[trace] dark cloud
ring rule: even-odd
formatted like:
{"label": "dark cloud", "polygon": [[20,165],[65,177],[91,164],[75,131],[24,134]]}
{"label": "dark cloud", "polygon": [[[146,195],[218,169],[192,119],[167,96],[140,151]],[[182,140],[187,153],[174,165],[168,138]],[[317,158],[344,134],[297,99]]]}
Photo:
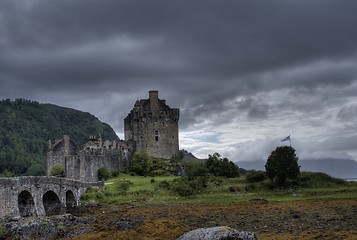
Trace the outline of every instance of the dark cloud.
{"label": "dark cloud", "polygon": [[[318,130],[318,136],[333,141],[333,134],[355,132],[354,103],[357,97],[357,34],[355,30],[357,2],[328,0],[308,1],[287,1],[279,0],[261,1],[163,0],[140,1],[126,0],[87,0],[71,1],[29,0],[24,2],[4,0],[0,3],[0,98],[24,97],[43,102],[49,102],[89,111],[113,126],[117,132],[122,132],[122,121],[137,98],[146,98],[148,89],[157,89],[168,104],[181,109],[181,131],[220,129],[217,134],[209,137],[219,143],[228,144],[226,130],[228,126],[241,132],[250,131],[254,137],[248,139],[248,134],[242,133],[238,139],[229,138],[233,144],[262,141],[264,134],[279,134],[290,129],[304,139],[303,125],[310,134],[313,127],[327,125]],[[272,146],[272,138],[261,144],[260,155],[267,146]],[[258,131],[257,121],[268,130]],[[233,147],[227,147],[227,152],[234,151]],[[280,127],[275,121],[281,121]]]}

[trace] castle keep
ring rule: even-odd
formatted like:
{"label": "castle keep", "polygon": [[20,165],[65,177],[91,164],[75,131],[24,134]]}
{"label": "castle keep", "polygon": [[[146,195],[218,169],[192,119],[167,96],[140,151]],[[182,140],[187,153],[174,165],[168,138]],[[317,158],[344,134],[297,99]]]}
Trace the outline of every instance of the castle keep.
{"label": "castle keep", "polygon": [[170,108],[166,103],[166,101],[158,98],[158,91],[149,91],[149,99],[137,100],[132,110],[124,120],[125,140],[136,142],[136,151],[146,151],[152,156],[156,157],[169,158],[178,154],[179,150],[178,133],[179,109],[175,108]]}
{"label": "castle keep", "polygon": [[50,176],[53,166],[58,165],[62,166],[64,170],[64,174],[66,178],[84,181],[94,181],[98,180],[98,169],[103,167],[114,170],[122,168],[128,164],[132,155],[136,152],[144,151],[155,157],[165,158],[167,159],[178,154],[179,150],[178,128],[179,114],[179,109],[170,107],[166,105],[166,101],[158,98],[158,91],[149,91],[149,99],[142,99],[135,102],[134,107],[124,120],[125,140],[114,141],[104,140],[95,136],[90,136],[89,141],[77,147],[66,135],[61,139],[49,143],[49,149],[47,155],[47,175]]}

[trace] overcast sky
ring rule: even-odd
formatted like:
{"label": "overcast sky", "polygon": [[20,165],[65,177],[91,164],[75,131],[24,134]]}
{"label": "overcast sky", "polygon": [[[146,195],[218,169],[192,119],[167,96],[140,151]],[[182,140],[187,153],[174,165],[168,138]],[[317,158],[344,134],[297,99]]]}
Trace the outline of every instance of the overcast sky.
{"label": "overcast sky", "polygon": [[290,134],[293,146],[300,158],[318,158],[325,157],[357,159],[357,1],[351,0],[250,1],[228,0],[124,0],[0,0],[0,99],[26,98],[44,103],[50,103],[89,112],[110,125],[123,139],[123,120],[132,108],[136,99],[148,99],[148,90],[159,90],[159,98],[165,99],[170,107],[180,108],[180,147],[185,149],[202,158],[215,152],[234,161],[263,160],[278,146],[289,143],[279,141]]}

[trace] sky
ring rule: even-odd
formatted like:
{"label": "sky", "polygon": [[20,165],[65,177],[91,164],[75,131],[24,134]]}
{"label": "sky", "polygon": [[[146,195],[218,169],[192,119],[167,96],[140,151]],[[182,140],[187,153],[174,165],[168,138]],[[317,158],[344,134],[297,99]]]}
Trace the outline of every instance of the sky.
{"label": "sky", "polygon": [[123,120],[133,107],[136,99],[147,99],[149,90],[159,90],[159,99],[165,99],[170,108],[180,108],[180,148],[185,149],[202,158],[217,152],[235,162],[265,160],[275,148],[290,143],[280,141],[289,135],[299,159],[340,158],[357,160],[357,0],[299,0],[258,0],[254,1],[232,0],[71,0],[0,0],[0,99],[12,99],[21,98],[73,108],[90,113],[111,126],[123,140]]}

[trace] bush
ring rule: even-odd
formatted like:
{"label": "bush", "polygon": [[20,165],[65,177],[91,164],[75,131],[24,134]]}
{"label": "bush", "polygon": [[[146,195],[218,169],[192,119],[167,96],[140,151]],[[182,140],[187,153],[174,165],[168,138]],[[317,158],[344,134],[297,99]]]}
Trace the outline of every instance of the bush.
{"label": "bush", "polygon": [[81,200],[99,200],[105,198],[104,190],[98,187],[90,187],[86,192],[86,193],[81,196]]}
{"label": "bush", "polygon": [[263,181],[267,179],[267,177],[264,171],[261,171],[251,170],[247,172],[246,177],[246,181],[249,183],[254,183]]}
{"label": "bush", "polygon": [[190,181],[185,177],[183,177],[174,181],[170,188],[173,192],[181,196],[188,196],[196,194],[195,189],[190,185]]}
{"label": "bush", "polygon": [[165,181],[161,181],[159,184],[159,187],[163,189],[169,189],[170,187],[170,185],[168,181],[164,180]]}
{"label": "bush", "polygon": [[130,185],[133,184],[131,181],[122,179],[123,180],[118,181],[116,184],[116,188],[119,194],[122,195],[126,195],[128,190],[129,190]]}
{"label": "bush", "polygon": [[209,172],[215,176],[219,176],[228,178],[232,178],[239,177],[240,175],[238,166],[227,158],[221,158],[220,154],[216,153],[212,154],[214,155],[210,155],[205,163],[205,164]]}
{"label": "bush", "polygon": [[64,176],[64,170],[63,166],[59,164],[55,164],[51,169],[51,173],[50,171],[51,176]]}
{"label": "bush", "polygon": [[107,168],[101,167],[103,168],[98,169],[98,180],[109,180],[107,179],[111,178],[111,174],[109,170]]}
{"label": "bush", "polygon": [[193,179],[191,179],[186,176],[178,179],[175,179],[171,185],[170,186],[170,190],[177,194],[181,196],[188,196],[197,194],[201,193],[206,189],[208,185],[208,181],[206,177],[196,177]]}

